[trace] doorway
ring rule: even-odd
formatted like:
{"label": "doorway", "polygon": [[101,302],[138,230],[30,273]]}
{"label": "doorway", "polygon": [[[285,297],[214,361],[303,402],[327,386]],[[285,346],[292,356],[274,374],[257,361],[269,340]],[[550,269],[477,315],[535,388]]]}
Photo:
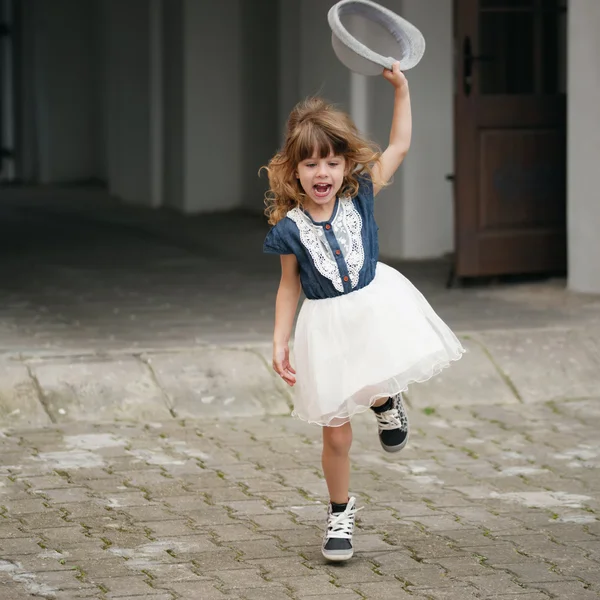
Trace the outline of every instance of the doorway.
{"label": "doorway", "polygon": [[454,275],[459,278],[517,274],[565,272],[567,259],[566,218],[566,0],[454,0],[454,26],[456,55],[455,84],[455,173],[454,177],[455,237]]}

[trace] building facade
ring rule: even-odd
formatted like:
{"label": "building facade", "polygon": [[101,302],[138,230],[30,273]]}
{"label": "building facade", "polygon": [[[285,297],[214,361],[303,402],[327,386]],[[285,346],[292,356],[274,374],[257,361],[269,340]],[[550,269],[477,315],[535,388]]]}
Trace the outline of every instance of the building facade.
{"label": "building facade", "polygon": [[[257,172],[278,147],[287,114],[294,104],[306,95],[320,94],[349,110],[360,129],[384,146],[389,132],[393,94],[384,78],[366,78],[349,73],[333,54],[326,16],[332,0],[65,0],[0,0],[4,23],[13,24],[13,35],[4,36],[2,63],[2,137],[5,150],[1,178],[48,185],[97,180],[122,201],[152,207],[168,207],[191,214],[241,208],[261,212],[265,182]],[[518,66],[526,59],[513,55],[531,46],[526,27],[519,26],[528,10],[547,8],[548,0],[426,0],[385,0],[381,3],[413,22],[426,35],[427,51],[421,63],[408,73],[413,105],[414,131],[411,151],[391,186],[377,200],[382,253],[391,258],[416,259],[436,257],[455,251],[462,238],[457,233],[457,149],[464,131],[455,109],[464,79],[464,43],[458,36],[468,10],[477,12],[480,48],[494,36],[484,27],[494,13],[510,11],[515,22],[506,52]],[[600,144],[600,3],[595,0],[567,0],[551,4],[561,14],[553,24],[556,71],[561,73],[551,93],[566,98],[565,127],[564,227],[568,286],[575,291],[600,293],[600,204],[596,185]],[[528,226],[543,230],[543,197],[536,223],[529,214]],[[472,184],[476,189],[480,168],[474,163]]]}

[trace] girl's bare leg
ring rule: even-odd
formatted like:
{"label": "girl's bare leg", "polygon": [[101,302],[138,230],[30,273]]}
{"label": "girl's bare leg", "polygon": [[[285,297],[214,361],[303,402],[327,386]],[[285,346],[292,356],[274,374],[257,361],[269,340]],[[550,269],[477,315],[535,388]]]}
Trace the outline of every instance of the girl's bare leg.
{"label": "girl's bare leg", "polygon": [[337,504],[344,504],[348,502],[349,492],[350,466],[349,453],[352,442],[352,431],[350,422],[338,427],[323,427],[323,441],[322,464],[324,474],[327,484],[331,501]]}

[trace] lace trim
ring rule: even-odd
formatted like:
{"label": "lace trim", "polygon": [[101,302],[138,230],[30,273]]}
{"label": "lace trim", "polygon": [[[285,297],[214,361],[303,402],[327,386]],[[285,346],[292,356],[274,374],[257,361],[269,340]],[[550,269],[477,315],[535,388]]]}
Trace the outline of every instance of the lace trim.
{"label": "lace trim", "polygon": [[[342,251],[348,270],[352,288],[356,287],[364,261],[364,249],[362,241],[362,218],[353,203],[351,198],[340,199],[337,213],[332,222],[333,231]],[[301,243],[306,247],[317,270],[321,275],[331,281],[335,289],[340,292],[344,291],[342,280],[337,263],[322,228],[313,224],[309,217],[299,208],[294,208],[287,213],[287,217],[296,223],[299,229]]]}
{"label": "lace trim", "polygon": [[340,201],[341,210],[334,220],[333,228],[337,238],[336,221],[341,218],[342,224],[342,231],[348,232],[348,246],[344,255],[352,286],[354,289],[358,283],[360,272],[363,266],[365,257],[362,239],[362,219],[354,204],[350,198],[345,198]]}

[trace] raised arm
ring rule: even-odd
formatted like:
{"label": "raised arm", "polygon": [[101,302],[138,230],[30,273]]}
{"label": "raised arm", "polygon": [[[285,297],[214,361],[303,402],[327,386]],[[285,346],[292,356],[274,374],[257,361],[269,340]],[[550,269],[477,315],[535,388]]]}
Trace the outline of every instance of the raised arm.
{"label": "raised arm", "polygon": [[289,342],[291,335],[296,311],[301,290],[298,261],[294,255],[281,255],[281,265],[282,271],[280,283],[276,299],[274,336],[273,343],[273,368],[288,385],[292,386],[296,383],[295,372],[289,361]]}
{"label": "raised arm", "polygon": [[407,154],[410,146],[412,131],[412,121],[409,88],[408,83],[397,62],[393,66],[392,71],[385,69],[383,75],[395,88],[393,115],[389,143],[379,160],[373,167],[374,182],[374,196],[378,193],[384,184],[389,181]]}

